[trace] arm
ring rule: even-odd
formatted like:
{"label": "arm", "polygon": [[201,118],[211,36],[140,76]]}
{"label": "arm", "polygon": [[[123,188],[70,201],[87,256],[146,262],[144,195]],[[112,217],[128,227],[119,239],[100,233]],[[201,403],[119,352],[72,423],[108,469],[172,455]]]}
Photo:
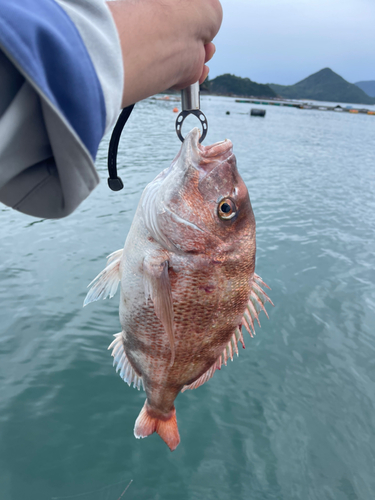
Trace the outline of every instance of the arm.
{"label": "arm", "polygon": [[180,89],[205,77],[208,70],[204,63],[213,56],[214,46],[210,42],[218,30],[221,20],[221,8],[218,0],[125,0],[105,4],[104,0],[18,0],[0,0],[0,129],[2,140],[0,144],[0,201],[17,210],[37,217],[58,218],[70,215],[100,182],[94,164],[99,142],[116,120],[121,107],[173,86]]}
{"label": "arm", "polygon": [[204,81],[208,73],[208,67],[204,64],[214,55],[215,47],[211,42],[219,30],[222,18],[222,10],[219,0],[144,0],[135,2],[121,0],[107,3],[115,22],[120,39],[125,78],[122,106],[124,107],[156,93],[171,88],[181,89],[199,80]]}

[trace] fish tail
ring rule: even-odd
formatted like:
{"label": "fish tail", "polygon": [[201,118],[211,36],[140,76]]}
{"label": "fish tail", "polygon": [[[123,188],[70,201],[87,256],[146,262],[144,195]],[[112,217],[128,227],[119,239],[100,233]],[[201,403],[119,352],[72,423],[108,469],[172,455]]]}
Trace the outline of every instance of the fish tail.
{"label": "fish tail", "polygon": [[158,414],[157,417],[155,413],[150,407],[146,399],[145,403],[135,423],[134,434],[136,438],[144,438],[156,432],[164,441],[167,444],[171,451],[174,451],[180,442],[180,438],[177,423],[175,406],[167,415]]}

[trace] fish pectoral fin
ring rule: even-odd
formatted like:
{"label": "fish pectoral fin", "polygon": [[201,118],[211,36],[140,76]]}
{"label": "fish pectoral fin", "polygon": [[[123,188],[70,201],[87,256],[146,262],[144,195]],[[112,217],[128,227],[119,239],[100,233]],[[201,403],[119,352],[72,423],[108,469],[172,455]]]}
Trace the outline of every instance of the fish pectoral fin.
{"label": "fish pectoral fin", "polygon": [[244,349],[245,347],[244,342],[240,326],[236,328],[236,329],[227,345],[225,347],[222,353],[213,365],[204,373],[196,380],[192,383],[184,386],[181,392],[183,392],[189,389],[191,390],[199,387],[212,378],[216,371],[221,369],[222,364],[228,365],[226,364],[229,357],[232,361],[234,352],[238,357],[238,348],[237,343],[240,341]]}
{"label": "fish pectoral fin", "polygon": [[142,377],[137,374],[132,366],[129,361],[124,348],[122,332],[114,335],[115,339],[110,345],[107,349],[113,349],[111,355],[114,357],[113,366],[116,366],[116,372],[120,371],[120,376],[130,387],[133,383],[133,387],[139,389],[140,391],[141,385],[144,390]]}
{"label": "fish pectoral fin", "polygon": [[174,313],[171,287],[168,270],[169,264],[168,260],[163,260],[147,257],[144,261],[143,266],[145,285],[145,290],[146,300],[151,297],[156,315],[162,324],[168,336],[171,352],[171,360],[170,364],[173,365],[175,356]]}
{"label": "fish pectoral fin", "polygon": [[104,270],[100,273],[94,279],[87,287],[91,287],[84,301],[83,307],[84,306],[99,299],[112,298],[117,290],[120,279],[120,273],[119,269],[123,253],[123,249],[111,253],[107,258],[107,265]]}

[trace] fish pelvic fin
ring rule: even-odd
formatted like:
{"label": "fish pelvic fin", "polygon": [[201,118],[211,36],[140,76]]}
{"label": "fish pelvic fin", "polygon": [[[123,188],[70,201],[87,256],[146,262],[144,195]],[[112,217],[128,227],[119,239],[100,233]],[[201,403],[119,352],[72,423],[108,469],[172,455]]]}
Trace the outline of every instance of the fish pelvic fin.
{"label": "fish pelvic fin", "polygon": [[167,444],[171,451],[174,451],[180,442],[180,438],[177,423],[175,406],[168,414],[164,415],[156,414],[150,407],[146,399],[143,407],[135,423],[134,434],[136,438],[144,438],[156,432],[163,440]]}
{"label": "fish pelvic fin", "polygon": [[253,284],[252,285],[250,295],[242,320],[242,324],[246,329],[249,333],[251,337],[255,337],[255,332],[254,323],[256,320],[260,328],[259,314],[262,310],[266,314],[267,318],[269,318],[268,314],[265,308],[265,303],[268,302],[273,306],[274,304],[265,292],[260,285],[270,289],[257,274],[254,274]]}
{"label": "fish pelvic fin", "polygon": [[131,364],[127,356],[124,348],[122,332],[114,335],[115,339],[110,345],[107,349],[113,349],[111,354],[114,359],[113,364],[116,368],[116,372],[120,372],[120,376],[130,387],[133,383],[133,387],[139,390],[142,388],[144,389],[143,381],[142,377],[137,374]]}
{"label": "fish pelvic fin", "polygon": [[112,298],[115,294],[117,290],[120,279],[120,273],[119,269],[123,253],[123,249],[111,253],[107,258],[107,265],[103,271],[97,275],[94,279],[87,287],[91,287],[84,301],[83,307],[90,303],[101,299]]}

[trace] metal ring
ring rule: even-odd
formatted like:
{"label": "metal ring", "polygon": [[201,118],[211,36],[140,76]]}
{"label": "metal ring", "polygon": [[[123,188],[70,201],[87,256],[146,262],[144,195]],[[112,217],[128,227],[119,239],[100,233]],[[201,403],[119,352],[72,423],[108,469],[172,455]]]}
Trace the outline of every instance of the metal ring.
{"label": "metal ring", "polygon": [[208,125],[207,120],[203,112],[199,110],[183,110],[178,116],[176,120],[176,132],[181,142],[185,142],[181,132],[182,126],[185,119],[188,115],[193,114],[198,118],[202,126],[202,133],[198,143],[202,143],[205,138],[207,134],[208,129]]}

